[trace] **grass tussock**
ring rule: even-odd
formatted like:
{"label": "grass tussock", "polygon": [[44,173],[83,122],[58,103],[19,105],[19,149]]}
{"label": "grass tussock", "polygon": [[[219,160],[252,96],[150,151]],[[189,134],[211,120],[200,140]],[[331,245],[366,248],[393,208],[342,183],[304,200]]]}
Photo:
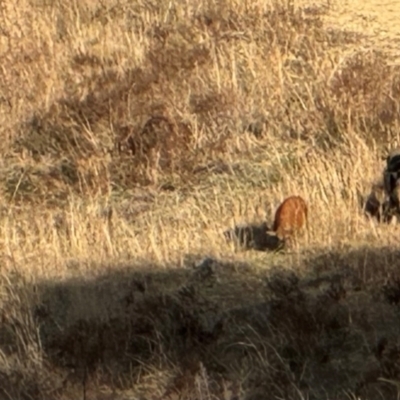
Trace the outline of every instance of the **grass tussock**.
{"label": "grass tussock", "polygon": [[[386,150],[398,142],[399,122],[400,69],[383,46],[374,49],[367,35],[327,26],[325,18],[331,11],[332,4],[301,5],[291,1],[243,2],[232,0],[196,2],[174,1],[49,2],[20,0],[17,7],[7,0],[0,8],[0,53],[2,61],[0,88],[1,153],[0,170],[0,260],[0,399],[13,399],[165,399],[247,399],[397,398],[399,374],[399,328],[398,225],[379,224],[364,216],[359,203],[380,175]],[[228,233],[239,229],[239,237],[254,227],[256,235],[271,226],[276,208],[285,197],[297,194],[307,200],[310,226],[294,251],[260,252],[265,243],[253,237],[253,251],[240,251]]]}

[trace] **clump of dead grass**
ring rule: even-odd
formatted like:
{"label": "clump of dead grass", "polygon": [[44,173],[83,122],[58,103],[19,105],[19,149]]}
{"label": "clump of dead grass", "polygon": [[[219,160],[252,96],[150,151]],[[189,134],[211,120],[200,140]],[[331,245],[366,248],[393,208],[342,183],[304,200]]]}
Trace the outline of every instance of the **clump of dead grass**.
{"label": "clump of dead grass", "polygon": [[[397,125],[396,94],[398,71],[385,64],[384,54],[375,52],[350,54],[342,61],[341,47],[352,41],[336,32],[324,30],[321,18],[324,9],[303,9],[277,2],[272,6],[256,4],[250,7],[226,2],[217,5],[210,2],[197,9],[176,5],[169,11],[160,6],[148,10],[153,25],[145,23],[145,12],[116,4],[110,9],[94,5],[76,8],[62,24],[79,17],[80,25],[65,32],[62,41],[57,30],[47,31],[44,21],[60,18],[53,8],[40,6],[42,23],[25,27],[26,36],[35,31],[30,47],[42,55],[28,66],[17,61],[28,49],[10,54],[10,61],[26,78],[17,84],[25,92],[18,97],[28,99],[33,108],[15,116],[14,130],[5,153],[10,167],[4,171],[3,192],[6,199],[14,201],[48,201],[45,188],[49,187],[59,203],[71,194],[107,196],[116,187],[121,190],[165,180],[189,182],[194,166],[225,158],[244,151],[236,140],[244,128],[257,126],[257,135],[269,131],[267,142],[288,139],[321,144],[342,138],[349,128],[366,133],[366,137],[375,137]],[[138,142],[149,136],[149,122],[168,114],[168,122],[160,127],[152,146],[139,147]],[[42,82],[30,73],[31,69],[40,74],[42,79],[60,89],[58,94],[38,90]],[[126,25],[130,14],[138,12],[135,24],[128,29]],[[56,50],[63,45],[67,51],[62,55]],[[132,156],[115,149],[133,151]],[[17,83],[10,74],[9,85]],[[126,31],[132,35],[126,40]]]}

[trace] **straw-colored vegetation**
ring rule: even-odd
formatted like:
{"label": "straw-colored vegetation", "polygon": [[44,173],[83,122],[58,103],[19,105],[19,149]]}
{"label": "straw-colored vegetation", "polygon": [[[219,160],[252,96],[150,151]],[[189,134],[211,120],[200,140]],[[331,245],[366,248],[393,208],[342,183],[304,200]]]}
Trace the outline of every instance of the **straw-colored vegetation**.
{"label": "straw-colored vegetation", "polygon": [[[5,0],[0,7],[0,81],[1,160],[0,165],[0,399],[215,399],[396,399],[400,380],[399,259],[399,225],[380,224],[364,216],[360,204],[382,172],[384,154],[397,142],[400,129],[400,70],[392,41],[373,36],[375,32],[350,27],[338,15],[350,16],[352,11],[332,2],[310,4],[279,0],[274,2],[228,0],[184,1],[141,0],[79,1]],[[283,252],[240,250],[223,233],[236,225],[267,222],[270,227],[278,204],[288,195],[300,195],[308,202],[309,228],[294,248]],[[378,21],[385,23],[382,9]]]}

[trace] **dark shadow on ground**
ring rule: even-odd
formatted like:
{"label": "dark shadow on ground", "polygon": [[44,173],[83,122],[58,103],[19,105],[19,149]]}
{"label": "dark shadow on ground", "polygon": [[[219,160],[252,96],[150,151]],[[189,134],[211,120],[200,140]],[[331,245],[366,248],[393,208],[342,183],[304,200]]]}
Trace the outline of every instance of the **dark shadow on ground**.
{"label": "dark shadow on ground", "polygon": [[270,229],[267,223],[263,222],[264,223],[259,223],[239,225],[227,230],[223,233],[227,242],[234,242],[235,248],[243,250],[270,251],[278,251],[284,249],[284,242],[272,233],[268,232]]}
{"label": "dark shadow on ground", "polygon": [[[364,248],[356,251],[315,255],[306,258],[302,266],[294,270],[287,259],[271,267],[272,258],[267,256],[265,270],[246,264],[236,264],[208,258],[188,261],[185,267],[164,269],[144,263],[140,268],[130,265],[113,267],[108,274],[92,281],[74,280],[58,283],[42,283],[35,287],[36,301],[32,303],[15,284],[12,289],[13,295],[4,296],[0,332],[0,347],[7,360],[32,360],[27,338],[37,333],[42,361],[36,369],[19,366],[1,374],[0,398],[69,398],[85,387],[87,399],[170,398],[179,393],[186,399],[254,399],[276,398],[343,399],[350,394],[363,399],[397,399],[396,381],[400,375],[400,315],[398,307],[400,300],[400,250],[385,248],[372,250]],[[100,397],[100,388],[113,388],[115,397]]]}

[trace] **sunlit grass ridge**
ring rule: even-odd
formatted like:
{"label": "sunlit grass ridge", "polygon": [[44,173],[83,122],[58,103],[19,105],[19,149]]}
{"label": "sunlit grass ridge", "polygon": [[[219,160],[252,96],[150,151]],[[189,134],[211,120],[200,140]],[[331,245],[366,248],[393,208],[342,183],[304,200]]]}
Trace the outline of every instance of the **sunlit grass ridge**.
{"label": "sunlit grass ridge", "polygon": [[[399,123],[400,70],[393,55],[393,44],[383,45],[367,32],[354,31],[331,23],[341,4],[282,1],[101,1],[47,2],[39,0],[20,0],[17,5],[7,0],[0,8],[0,133],[0,257],[2,264],[0,295],[0,379],[6,383],[0,390],[0,398],[78,398],[84,389],[88,398],[158,398],[179,392],[185,399],[255,399],[266,394],[280,398],[326,398],[346,393],[393,396],[395,388],[383,386],[372,375],[396,378],[385,371],[384,350],[374,351],[375,339],[384,335],[394,348],[399,317],[385,299],[396,297],[397,284],[379,297],[384,284],[396,282],[398,226],[378,225],[362,215],[361,200],[380,177],[387,150],[398,143]],[[287,195],[302,195],[309,207],[309,230],[293,253],[240,252],[224,239],[223,231],[241,224],[266,221],[271,225],[278,205]],[[357,344],[366,342],[369,353]]]}

